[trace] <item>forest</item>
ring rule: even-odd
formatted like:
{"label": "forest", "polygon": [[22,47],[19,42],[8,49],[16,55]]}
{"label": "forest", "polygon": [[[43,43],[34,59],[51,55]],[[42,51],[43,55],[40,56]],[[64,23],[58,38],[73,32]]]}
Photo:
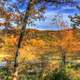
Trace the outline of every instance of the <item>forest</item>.
{"label": "forest", "polygon": [[0,80],[80,80],[80,0],[0,0]]}

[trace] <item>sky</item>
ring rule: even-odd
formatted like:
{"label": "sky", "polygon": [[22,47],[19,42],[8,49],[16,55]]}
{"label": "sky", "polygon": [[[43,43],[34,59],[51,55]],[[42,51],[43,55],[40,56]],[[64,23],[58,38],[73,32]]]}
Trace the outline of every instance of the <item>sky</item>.
{"label": "sky", "polygon": [[57,15],[61,16],[60,19],[60,21],[66,22],[65,23],[70,29],[71,25],[71,22],[69,16],[74,16],[76,14],[80,14],[80,10],[76,8],[76,5],[80,5],[80,0],[77,0],[79,1],[75,0],[77,1],[78,2],[77,3],[73,5],[67,4],[58,5],[58,7],[54,6],[49,6],[48,4],[48,8],[45,13],[44,16],[46,16],[46,20],[42,21],[36,21],[35,20],[36,26],[29,26],[30,28],[42,30],[58,30],[62,29],[59,25],[51,24],[53,23],[52,19],[53,19],[55,15]]}
{"label": "sky", "polygon": [[[56,18],[57,19],[58,18],[57,22],[65,22],[65,26],[66,24],[70,29],[71,25],[71,22],[68,16],[74,16],[76,14],[80,14],[80,9],[78,9],[77,10],[76,5],[80,5],[80,0],[73,0],[77,2],[74,4],[69,4],[71,3],[67,4],[60,4],[56,7],[55,5],[51,6],[50,4],[45,5],[47,6],[47,9],[46,9],[44,14],[45,20],[38,21],[40,20],[36,21],[34,20],[35,25],[30,25],[28,26],[27,24],[27,28],[37,29],[42,30],[58,30],[62,28],[57,24],[56,26],[55,22],[56,24],[55,20],[53,23],[53,19]],[[19,9],[22,11],[24,11],[26,6],[25,1],[26,0],[22,0],[24,1],[22,4],[18,5]],[[9,0],[9,3],[12,4],[16,2],[16,0]],[[7,9],[8,7],[11,11],[12,9],[11,8],[12,7],[6,4],[7,5],[5,5]],[[56,15],[61,16],[59,17],[55,17]],[[1,18],[0,21],[1,23]],[[4,19],[3,21],[5,21]]]}

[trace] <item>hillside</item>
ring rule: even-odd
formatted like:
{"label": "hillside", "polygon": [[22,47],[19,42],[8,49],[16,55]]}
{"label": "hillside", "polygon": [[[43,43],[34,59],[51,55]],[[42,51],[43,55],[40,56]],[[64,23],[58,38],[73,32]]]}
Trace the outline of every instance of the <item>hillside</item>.
{"label": "hillside", "polygon": [[[62,52],[61,49],[62,48],[67,51],[65,52],[68,53],[74,53],[70,55],[74,55],[73,54],[75,55],[75,53],[79,53],[80,49],[80,38],[79,33],[80,35],[80,30],[78,29],[60,30],[62,31],[47,31],[49,30],[42,31],[31,29],[29,29],[27,30],[26,31],[22,44],[20,51],[20,60],[22,59],[26,59],[30,60],[41,58],[41,57],[44,53],[45,55],[49,53],[49,55],[53,55],[54,57],[54,55],[59,57],[59,54],[60,56]],[[14,54],[16,50],[16,47],[19,35],[19,30],[14,30],[14,31],[9,30],[8,32],[7,30],[7,35],[5,31],[0,31],[0,45],[1,57],[2,55],[6,56],[4,55],[8,56],[11,55],[11,57],[12,55],[11,60],[13,56],[14,58]],[[4,57],[7,58],[9,57]]]}

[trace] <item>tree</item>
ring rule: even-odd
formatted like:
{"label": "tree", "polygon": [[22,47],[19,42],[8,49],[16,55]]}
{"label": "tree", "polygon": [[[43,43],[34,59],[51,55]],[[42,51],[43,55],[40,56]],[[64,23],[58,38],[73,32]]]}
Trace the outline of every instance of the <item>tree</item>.
{"label": "tree", "polygon": [[65,23],[63,19],[63,16],[59,15],[55,15],[57,16],[53,17],[53,26],[55,21],[56,26],[57,25],[58,25],[60,30],[61,30],[59,34],[57,35],[59,35],[59,39],[56,46],[58,47],[60,53],[61,59],[61,68],[65,69],[66,64],[67,54],[70,53],[72,47],[72,43],[74,39],[75,40],[74,34],[73,36],[74,30],[69,28],[68,29],[68,24],[65,24],[68,22]]}
{"label": "tree", "polygon": [[80,15],[75,14],[77,15],[73,16],[69,16],[72,22],[72,26],[73,28],[78,27],[80,27]]}
{"label": "tree", "polygon": [[[26,23],[28,23],[28,19],[31,12],[31,8],[33,11],[33,6],[35,2],[34,0],[30,0],[26,9],[26,11],[22,20],[22,29],[21,30],[19,39],[16,51],[15,59],[14,62],[15,60],[14,65],[14,75],[13,80],[17,80],[18,74],[18,69],[17,71],[18,64],[18,60],[17,62],[19,51],[20,46],[21,48],[21,44],[23,37],[26,27]],[[26,20],[27,20],[27,21],[26,22]]]}

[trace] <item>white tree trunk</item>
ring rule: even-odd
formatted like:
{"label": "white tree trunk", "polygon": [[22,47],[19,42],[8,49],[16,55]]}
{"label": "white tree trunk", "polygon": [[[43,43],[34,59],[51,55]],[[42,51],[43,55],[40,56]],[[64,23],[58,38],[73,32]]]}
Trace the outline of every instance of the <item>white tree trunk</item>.
{"label": "white tree trunk", "polygon": [[11,80],[18,80],[19,75],[18,74],[18,69],[16,69],[13,75],[13,79]]}

